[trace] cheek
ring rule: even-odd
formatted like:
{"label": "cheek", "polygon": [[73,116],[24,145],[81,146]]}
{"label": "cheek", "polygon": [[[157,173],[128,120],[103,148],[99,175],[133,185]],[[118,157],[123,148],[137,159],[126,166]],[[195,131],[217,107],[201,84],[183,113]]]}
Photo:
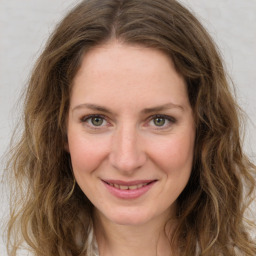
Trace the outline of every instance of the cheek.
{"label": "cheek", "polygon": [[72,164],[74,173],[80,172],[78,173],[83,174],[81,173],[85,174],[89,172],[91,172],[97,168],[97,166],[101,164],[105,157],[107,153],[106,145],[106,141],[102,141],[101,139],[95,140],[96,139],[91,140],[90,138],[84,138],[80,136],[73,135],[68,138],[69,144],[69,150],[71,157]]}
{"label": "cheek", "polygon": [[154,158],[158,165],[166,172],[170,172],[179,175],[182,171],[190,172],[192,167],[194,148],[194,136],[190,135],[185,135],[183,136],[173,136],[173,138],[167,139],[166,138],[162,141],[160,140],[155,146],[151,151],[152,158]]}

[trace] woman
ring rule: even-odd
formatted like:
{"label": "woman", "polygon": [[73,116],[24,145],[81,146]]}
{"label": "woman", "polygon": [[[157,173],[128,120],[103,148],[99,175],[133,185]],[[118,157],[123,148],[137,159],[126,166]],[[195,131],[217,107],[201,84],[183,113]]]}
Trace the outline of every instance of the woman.
{"label": "woman", "polygon": [[256,248],[248,233],[243,217],[255,187],[254,173],[255,167],[242,152],[239,131],[239,109],[231,95],[221,59],[211,38],[193,15],[175,0],[88,0],[82,2],[65,17],[51,37],[33,72],[25,99],[24,128],[23,135],[13,155],[9,166],[20,190],[15,201],[9,224],[9,243],[10,255],[17,255],[17,250],[24,239],[34,255],[98,255],[103,256],[114,255],[226,255],[256,255]]}

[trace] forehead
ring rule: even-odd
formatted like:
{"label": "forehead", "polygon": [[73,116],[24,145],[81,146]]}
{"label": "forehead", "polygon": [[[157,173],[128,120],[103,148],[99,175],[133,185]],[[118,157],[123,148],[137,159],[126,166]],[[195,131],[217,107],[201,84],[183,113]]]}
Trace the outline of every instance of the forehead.
{"label": "forehead", "polygon": [[[82,64],[77,74],[78,77],[80,72],[84,72],[84,67],[90,69],[90,73],[94,74],[98,71],[102,72],[104,67],[106,72],[113,71],[113,67],[118,68],[119,73],[122,69],[127,72],[135,67],[138,68],[138,72],[142,72],[151,68],[154,70],[156,70],[160,63],[163,69],[163,64],[167,67],[168,65],[171,69],[175,68],[171,58],[166,54],[164,52],[157,49],[148,47],[141,45],[121,43],[119,41],[113,40],[95,47],[90,50],[83,56],[82,60]],[[146,65],[140,65],[142,64],[148,64]]]}
{"label": "forehead", "polygon": [[115,41],[94,48],[85,54],[82,60],[81,66],[75,77],[72,90],[71,101],[75,98],[87,100],[89,96],[93,100],[103,101],[114,96],[119,99],[128,98],[132,101],[136,99],[140,101],[147,98],[154,97],[156,101],[158,97],[167,101],[172,99],[172,101],[181,99],[186,100],[187,96],[185,83],[183,77],[176,72],[174,65],[170,57],[158,50],[138,45],[132,45],[122,44]]}

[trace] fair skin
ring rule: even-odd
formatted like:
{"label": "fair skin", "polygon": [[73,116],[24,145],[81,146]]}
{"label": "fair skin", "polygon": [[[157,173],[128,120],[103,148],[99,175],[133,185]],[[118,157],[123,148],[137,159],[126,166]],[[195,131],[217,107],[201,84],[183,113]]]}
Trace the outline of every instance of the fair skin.
{"label": "fair skin", "polygon": [[187,94],[184,80],[175,70],[173,63],[166,55],[157,50],[140,46],[134,46],[122,44],[116,41],[112,41],[88,51],[84,57],[80,68],[74,79],[71,96],[67,125],[68,144],[67,149],[70,153],[74,175],[79,186],[95,207],[94,216],[95,233],[99,247],[100,255],[107,256],[145,255],[149,256],[170,255],[170,246],[164,230],[165,223],[170,217],[174,217],[176,200],[185,187],[191,174],[193,156],[195,133],[193,114]]}

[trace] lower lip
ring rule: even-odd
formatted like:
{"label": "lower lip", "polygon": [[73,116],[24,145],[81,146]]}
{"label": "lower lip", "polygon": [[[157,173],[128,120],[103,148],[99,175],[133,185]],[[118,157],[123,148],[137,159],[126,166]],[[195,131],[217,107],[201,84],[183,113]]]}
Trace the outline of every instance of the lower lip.
{"label": "lower lip", "polygon": [[155,181],[151,183],[140,188],[132,190],[122,190],[114,187],[104,182],[103,183],[110,193],[116,197],[122,199],[135,199],[140,197],[144,194],[149,190],[153,187],[152,186],[157,182]]}

